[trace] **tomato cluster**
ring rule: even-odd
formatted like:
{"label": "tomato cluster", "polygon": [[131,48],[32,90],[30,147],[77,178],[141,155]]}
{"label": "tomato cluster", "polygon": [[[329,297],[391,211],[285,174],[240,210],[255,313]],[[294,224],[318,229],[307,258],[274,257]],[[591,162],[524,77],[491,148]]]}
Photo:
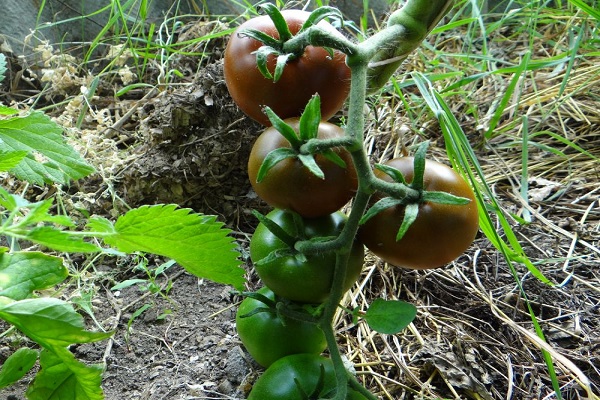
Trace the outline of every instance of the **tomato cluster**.
{"label": "tomato cluster", "polygon": [[[270,15],[254,18],[241,25],[227,45],[224,62],[225,81],[233,99],[247,115],[267,126],[254,144],[248,162],[248,176],[256,194],[275,209],[265,216],[259,215],[260,222],[250,241],[250,256],[257,274],[265,286],[243,300],[237,312],[236,321],[239,337],[252,357],[267,370],[255,384],[249,398],[258,400],[319,398],[329,396],[335,389],[336,382],[331,361],[320,355],[326,347],[325,335],[318,323],[319,311],[330,295],[332,285],[339,284],[344,291],[348,291],[361,275],[365,246],[386,262],[405,268],[423,269],[440,267],[460,255],[472,241],[477,231],[478,212],[473,192],[467,183],[449,167],[428,160],[416,174],[418,162],[409,157],[391,160],[388,165],[394,172],[387,175],[379,171],[375,174],[380,186],[373,203],[385,203],[384,191],[391,198],[387,206],[369,216],[358,230],[357,238],[347,248],[304,254],[296,249],[298,242],[324,242],[340,236],[348,218],[339,210],[356,195],[359,179],[351,156],[341,139],[347,139],[343,129],[326,121],[341,108],[349,92],[350,73],[342,53],[308,45],[301,54],[284,54],[285,47],[279,40],[286,32]],[[293,35],[302,30],[310,14],[303,11],[284,11],[280,14],[287,24],[288,34]],[[400,182],[419,195],[410,202],[395,193],[390,182]],[[259,60],[263,45],[258,39],[266,37],[269,53],[262,68]],[[336,268],[345,268],[345,281],[333,282]],[[347,399],[364,399],[363,395],[349,388]],[[328,23],[321,21],[319,27],[336,32]],[[466,205],[457,205],[456,198],[470,202]],[[310,147],[309,142],[328,145]],[[282,72],[279,68],[282,59],[286,63]],[[337,265],[339,259],[347,260],[341,265]]]}

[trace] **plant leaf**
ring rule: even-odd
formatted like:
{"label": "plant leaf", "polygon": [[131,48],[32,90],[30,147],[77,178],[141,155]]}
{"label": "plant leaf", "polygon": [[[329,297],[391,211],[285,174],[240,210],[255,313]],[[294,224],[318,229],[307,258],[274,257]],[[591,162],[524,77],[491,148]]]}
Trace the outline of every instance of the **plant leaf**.
{"label": "plant leaf", "polygon": [[417,218],[419,210],[419,203],[410,203],[405,207],[403,220],[399,229],[396,236],[396,241],[400,241]]}
{"label": "plant leaf", "polygon": [[68,231],[60,230],[50,226],[44,226],[40,227],[34,228],[28,232],[27,239],[57,251],[64,252],[90,253],[103,251],[101,248],[91,243],[84,241],[82,237],[73,235]]}
{"label": "plant leaf", "polygon": [[29,400],[52,400],[56,399],[91,400],[101,400],[105,398],[101,387],[103,365],[94,365],[88,366],[76,360],[71,352],[65,348],[61,348],[51,351],[46,349],[41,352],[40,357],[40,361],[41,369],[26,393]]}
{"label": "plant leaf", "polygon": [[294,149],[285,147],[281,147],[273,150],[267,154],[261,165],[257,174],[257,182],[261,182],[265,177],[269,170],[282,161],[288,158],[297,156],[297,153]]}
{"label": "plant leaf", "polygon": [[266,106],[263,110],[269,119],[273,126],[281,135],[285,137],[294,149],[298,149],[302,144],[302,142],[298,136],[295,130],[278,116],[275,113],[270,107]]}
{"label": "plant leaf", "polygon": [[327,159],[342,168],[346,168],[346,162],[332,149],[327,149],[319,154],[323,155],[326,159]]}
{"label": "plant leaf", "polygon": [[37,360],[39,352],[29,348],[24,347],[19,349],[9,356],[1,367],[0,370],[0,389],[11,385],[19,380],[29,372]]}
{"label": "plant leaf", "polygon": [[[25,151],[29,154],[11,171],[17,178],[36,184],[53,183],[67,184],[71,180],[79,179],[94,172],[94,168],[87,164],[73,148],[66,143],[62,135],[62,128],[41,112],[34,112],[26,116],[0,120],[0,151]],[[42,160],[37,161],[36,156]]]}
{"label": "plant leaf", "polygon": [[26,151],[0,151],[0,171],[5,172],[3,171],[8,171],[15,167],[27,156],[28,152]]}
{"label": "plant leaf", "polygon": [[386,334],[395,334],[403,330],[413,321],[416,316],[417,309],[414,305],[403,301],[391,300],[386,300],[379,298],[372,302],[364,316],[366,322],[375,331]]}
{"label": "plant leaf", "polygon": [[302,163],[310,172],[316,176],[321,179],[325,179],[324,173],[317,163],[313,154],[298,154],[298,158]]}
{"label": "plant leaf", "polygon": [[467,198],[456,196],[450,193],[445,192],[433,191],[423,191],[422,194],[422,201],[427,202],[450,205],[464,205],[468,204],[472,201]]}
{"label": "plant leaf", "polygon": [[245,281],[244,276],[245,271],[240,266],[239,253],[236,249],[235,241],[229,236],[230,230],[223,228],[223,223],[216,221],[216,217],[193,213],[191,209],[181,208],[174,204],[166,205],[143,206],[129,211],[118,219],[114,225],[115,233],[104,238],[105,242],[123,252],[130,253],[141,251],[162,255],[173,259],[189,272],[199,277],[208,279],[220,283],[232,285],[238,290],[242,288]]}
{"label": "plant leaf", "polygon": [[390,166],[382,164],[377,164],[376,163],[375,168],[383,172],[389,176],[391,177],[394,182],[398,182],[406,185],[407,183],[403,174],[398,170]]}
{"label": "plant leaf", "polygon": [[70,303],[54,298],[35,298],[16,301],[0,306],[0,318],[13,325],[24,334],[44,348],[51,349],[58,347],[66,347],[75,343],[87,343],[102,340],[111,336],[112,332],[93,332],[85,331],[83,317],[75,311]]}
{"label": "plant leaf", "polygon": [[61,258],[47,255],[40,252],[22,252],[7,253],[5,252],[0,253],[0,296],[8,297],[14,300],[22,300],[31,297],[34,291],[49,288],[63,281],[68,275],[68,271]]}

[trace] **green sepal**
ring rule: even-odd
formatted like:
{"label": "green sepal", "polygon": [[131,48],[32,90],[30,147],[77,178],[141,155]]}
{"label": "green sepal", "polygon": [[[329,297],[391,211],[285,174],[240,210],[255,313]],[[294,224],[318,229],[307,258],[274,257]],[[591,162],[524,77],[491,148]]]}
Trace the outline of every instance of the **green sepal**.
{"label": "green sepal", "polygon": [[425,141],[419,145],[414,155],[413,169],[414,171],[413,180],[411,184],[411,187],[416,190],[422,191],[424,188],[424,176],[425,170],[426,156],[427,150],[429,146],[429,141]]}
{"label": "green sepal", "polygon": [[260,167],[258,171],[256,180],[259,184],[263,180],[270,169],[280,162],[286,159],[295,157],[298,153],[294,149],[286,147],[282,147],[273,150],[267,154]]}
{"label": "green sepal", "polygon": [[318,134],[319,125],[321,121],[321,104],[319,95],[315,93],[309,101],[300,117],[299,124],[299,133],[300,139],[306,141],[317,138]]}
{"label": "green sepal", "polygon": [[456,196],[452,194],[446,192],[434,191],[424,191],[422,194],[422,201],[440,204],[451,205],[464,205],[468,204],[472,201],[467,198]]}
{"label": "green sepal", "polygon": [[346,168],[346,163],[336,152],[331,149],[326,149],[319,154],[321,154],[327,159],[342,168]]}
{"label": "green sepal", "polygon": [[276,39],[265,33],[259,30],[253,29],[242,29],[238,34],[238,35],[251,38],[258,41],[262,43],[266,46],[271,47],[277,49],[281,46],[280,42]]}
{"label": "green sepal", "polygon": [[299,149],[303,143],[294,129],[279,117],[270,107],[266,106],[262,111],[266,114],[274,128],[281,134],[285,137],[294,149]]}
{"label": "green sepal", "polygon": [[268,57],[271,55],[278,55],[279,53],[275,48],[268,46],[261,46],[258,50],[254,52],[257,62],[257,67],[261,73],[266,79],[273,80],[275,79],[271,73],[268,68]]}
{"label": "green sepal", "polygon": [[277,82],[281,77],[284,71],[284,69],[288,61],[293,58],[294,54],[279,54],[277,57],[275,72],[273,78],[273,82]]}
{"label": "green sepal", "polygon": [[340,10],[334,7],[327,6],[323,6],[316,9],[310,14],[308,18],[304,23],[299,33],[304,31],[314,25],[318,24],[320,21],[330,17],[338,19],[343,23],[344,19],[342,14]]}
{"label": "green sepal", "polygon": [[[242,297],[247,298],[245,297],[251,298],[265,304],[264,308],[273,310],[276,308],[276,304],[277,302],[260,293],[256,292],[239,292],[239,293]],[[254,313],[249,313],[251,314],[246,314],[240,317],[244,318],[256,314]]]}
{"label": "green sepal", "polygon": [[411,203],[406,205],[404,212],[403,220],[399,229],[396,236],[396,241],[400,241],[417,218],[419,210],[419,203]]}
{"label": "green sepal", "polygon": [[254,265],[258,266],[268,264],[276,261],[282,258],[295,257],[298,253],[292,248],[284,248],[282,249],[278,249],[271,252],[268,255],[261,259],[256,261],[253,260]]}
{"label": "green sepal", "polygon": [[383,172],[387,175],[391,177],[394,182],[398,182],[407,185],[407,183],[404,176],[400,171],[395,168],[382,164],[377,164],[376,163],[375,168]]}
{"label": "green sepal", "polygon": [[279,34],[279,40],[281,44],[292,38],[292,34],[289,29],[289,27],[284,17],[281,12],[274,4],[270,3],[266,3],[259,6],[264,9],[265,13],[270,17],[273,22],[276,29]]}
{"label": "green sepal", "polygon": [[298,154],[297,157],[302,163],[310,172],[316,176],[321,179],[325,179],[324,173],[317,163],[313,154]]}
{"label": "green sepal", "polygon": [[[259,212],[253,209],[252,213],[265,227],[279,239],[286,244],[287,244],[290,251],[294,251],[294,247],[297,240],[293,235],[298,233],[296,232],[291,234],[287,232],[280,226],[278,224]],[[270,254],[263,259],[268,258],[272,255]],[[256,264],[256,260],[254,260]],[[262,262],[262,260],[258,261]]]}
{"label": "green sepal", "polygon": [[384,197],[371,206],[359,221],[361,225],[365,223],[373,217],[381,212],[386,209],[399,205],[403,205],[404,201],[400,199],[396,199],[391,197]]}

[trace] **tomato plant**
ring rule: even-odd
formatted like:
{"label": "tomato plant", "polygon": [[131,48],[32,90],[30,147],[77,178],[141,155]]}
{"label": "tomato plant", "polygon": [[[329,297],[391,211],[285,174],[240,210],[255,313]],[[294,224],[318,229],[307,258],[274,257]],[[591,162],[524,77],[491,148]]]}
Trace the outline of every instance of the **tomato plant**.
{"label": "tomato plant", "polygon": [[[477,204],[472,190],[462,177],[449,167],[432,160],[426,160],[424,172],[423,189],[427,191],[447,193],[471,200],[467,205],[446,204],[427,201],[421,202],[418,207],[418,214],[415,221],[411,224],[401,240],[397,241],[396,236],[404,218],[405,207],[400,205],[390,207],[377,214],[359,228],[359,237],[372,252],[388,263],[398,266],[413,269],[426,269],[440,267],[453,260],[466,250],[473,241],[478,230],[478,215]],[[414,175],[414,157],[402,157],[388,161],[385,165],[395,168],[402,173],[407,183],[411,183]],[[376,176],[391,183],[392,178],[378,169]]]}
{"label": "tomato plant", "polygon": [[[285,357],[278,360],[269,367],[254,384],[247,400],[307,400],[328,398],[336,391],[336,381],[332,363],[330,359],[321,356],[310,354],[298,354]],[[358,400],[367,399],[363,395],[349,388],[346,400]]]}
{"label": "tomato plant", "polygon": [[275,295],[268,287],[263,287],[256,292],[273,302],[267,305],[258,298],[246,297],[239,306],[236,315],[236,326],[240,339],[249,353],[260,365],[267,367],[277,360],[287,355],[304,353],[319,354],[326,348],[326,341],[322,330],[313,323],[298,320],[279,315],[274,306],[277,300]]}
{"label": "tomato plant", "polygon": [[[304,255],[297,252],[267,228],[266,224],[260,223],[256,229],[250,241],[250,256],[254,263],[256,271],[263,283],[279,296],[298,302],[309,303],[321,303],[325,301],[330,293],[336,261],[336,253],[332,252]],[[299,240],[307,240],[319,237],[330,237],[338,235],[341,231],[347,219],[343,213],[337,212],[324,217],[303,220],[294,217],[292,213],[276,209],[269,213],[266,217],[276,223],[289,235]],[[364,259],[364,246],[355,240],[350,251],[350,257],[346,272],[346,278],[343,285],[345,291],[349,289],[359,277]]]}
{"label": "tomato plant", "polygon": [[[265,106],[270,106],[280,118],[298,117],[311,97],[317,92],[321,97],[321,110],[323,121],[331,118],[343,105],[348,95],[350,86],[350,71],[345,62],[345,54],[335,50],[332,57],[323,47],[306,46],[301,54],[287,54],[288,59],[282,74],[276,82],[264,76],[257,66],[257,57],[256,52],[264,44],[243,32],[252,28],[280,40],[280,33],[269,16],[259,16],[246,21],[233,34],[226,47],[224,55],[224,76],[227,87],[234,101],[248,116],[266,126],[272,124],[261,109]],[[282,14],[292,35],[298,33],[309,16],[309,12],[298,10],[282,10]],[[278,56],[272,54],[267,57],[267,69],[274,75]],[[317,24],[334,35],[340,35],[327,21],[321,21]],[[283,43],[270,45],[280,47]]]}
{"label": "tomato plant", "polygon": [[[320,154],[315,154],[315,161],[324,174],[323,178],[318,177],[304,165],[298,157],[290,157],[280,161],[270,169],[262,180],[258,181],[259,170],[268,154],[277,149],[290,148],[292,144],[273,126],[268,128],[257,138],[250,155],[248,165],[248,172],[251,183],[257,195],[273,207],[293,211],[307,218],[312,218],[328,215],[338,210],[352,198],[357,188],[357,176],[350,153],[344,147],[339,147],[332,149],[345,163],[345,167],[337,164]],[[321,122],[318,126],[317,139],[327,139],[343,137],[345,133],[342,128],[328,122]],[[300,120],[296,118],[284,121],[298,133]]]}

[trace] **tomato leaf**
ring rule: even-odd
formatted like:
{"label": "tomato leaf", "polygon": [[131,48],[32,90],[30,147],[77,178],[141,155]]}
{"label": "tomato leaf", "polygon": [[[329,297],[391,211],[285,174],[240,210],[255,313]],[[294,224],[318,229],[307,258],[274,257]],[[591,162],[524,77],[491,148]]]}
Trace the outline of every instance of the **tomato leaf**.
{"label": "tomato leaf", "polygon": [[422,200],[424,201],[441,204],[452,205],[464,205],[468,204],[472,201],[467,198],[456,196],[452,194],[446,192],[432,191],[424,191],[422,194]]}
{"label": "tomato leaf", "polygon": [[27,398],[39,400],[66,399],[91,400],[101,400],[104,398],[101,386],[103,367],[102,365],[94,365],[88,366],[76,360],[71,352],[64,348],[59,348],[52,351],[47,350],[43,350],[40,355],[40,363],[41,369],[33,382],[27,391]]}
{"label": "tomato leaf", "polygon": [[376,163],[375,168],[383,172],[389,176],[393,179],[393,181],[401,183],[406,185],[407,183],[403,174],[398,170],[390,166],[382,164],[377,164]]}
{"label": "tomato leaf", "polygon": [[68,275],[68,271],[61,258],[47,255],[40,252],[24,252],[18,252],[8,253],[4,252],[0,253],[0,274],[1,278],[0,295],[15,300],[22,300],[31,297],[34,291],[49,288],[65,280]]}
{"label": "tomato leaf", "polygon": [[313,154],[297,154],[298,158],[302,163],[310,172],[316,176],[321,179],[325,179],[324,173],[317,163]]}
{"label": "tomato leaf", "polygon": [[417,218],[419,210],[419,203],[411,203],[406,205],[404,212],[403,220],[399,229],[396,236],[396,241],[400,241]]}
{"label": "tomato leaf", "polygon": [[17,116],[0,120],[0,152],[26,152],[27,154],[11,171],[17,178],[41,185],[45,183],[57,183],[66,184],[71,180],[77,180],[94,172],[94,168],[87,164],[73,148],[67,144],[62,134],[63,130],[60,126],[43,113],[35,111],[25,116]]}
{"label": "tomato leaf", "polygon": [[35,363],[39,355],[38,351],[24,347],[16,351],[6,359],[4,363],[0,368],[0,389],[11,385],[19,380],[28,373]]}
{"label": "tomato leaf", "polygon": [[320,98],[318,94],[314,94],[309,101],[300,117],[299,126],[299,136],[301,140],[306,141],[317,138],[318,135],[319,125],[321,121],[321,109]]}
{"label": "tomato leaf", "polygon": [[424,187],[424,178],[426,158],[426,153],[429,146],[429,141],[424,141],[426,142],[421,143],[417,149],[414,156],[414,175],[411,187],[417,190],[422,191]]}
{"label": "tomato leaf", "polygon": [[240,266],[239,256],[234,239],[229,236],[230,230],[223,228],[223,223],[216,221],[216,217],[193,213],[191,209],[181,208],[174,204],[160,205],[144,206],[131,210],[119,217],[114,226],[114,232],[103,236],[105,242],[120,251],[130,253],[141,251],[160,255],[173,259],[189,272],[198,277],[209,279],[215,282],[232,285],[237,289],[243,288],[245,271]]}
{"label": "tomato leaf", "polygon": [[414,305],[403,301],[393,300],[386,300],[379,298],[374,301],[364,315],[364,318],[368,325],[375,331],[386,334],[395,334],[403,330],[413,321],[416,316],[417,310]]}
{"label": "tomato leaf", "polygon": [[259,182],[263,181],[269,170],[282,161],[288,158],[297,156],[297,152],[293,149],[285,147],[281,147],[273,150],[267,154],[261,165],[257,174],[256,181]]}
{"label": "tomato leaf", "polygon": [[327,159],[342,168],[346,168],[346,162],[332,149],[328,149],[323,151],[319,154],[321,154]]}
{"label": "tomato leaf", "polygon": [[289,29],[288,25],[284,17],[279,9],[273,4],[269,3],[266,3],[259,6],[264,9],[266,13],[272,20],[277,31],[279,35],[280,42],[283,43],[292,38],[292,34]]}
{"label": "tomato leaf", "polygon": [[371,206],[359,221],[359,224],[363,224],[379,213],[388,208],[403,204],[403,200],[397,199],[390,197],[384,197]]}

